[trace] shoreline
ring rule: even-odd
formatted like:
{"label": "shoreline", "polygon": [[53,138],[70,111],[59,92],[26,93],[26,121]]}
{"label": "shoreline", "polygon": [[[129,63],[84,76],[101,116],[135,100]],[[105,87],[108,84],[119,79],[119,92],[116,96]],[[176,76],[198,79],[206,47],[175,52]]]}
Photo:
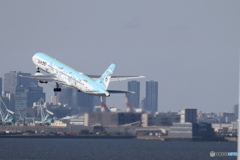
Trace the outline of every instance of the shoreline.
{"label": "shoreline", "polygon": [[0,139],[3,138],[38,138],[57,139],[128,139],[141,140],[145,140],[164,141],[185,141],[204,142],[209,142],[213,141],[218,142],[236,142],[238,141],[234,138],[235,139],[226,138],[228,137],[222,138],[212,138],[208,139],[202,138],[182,138],[164,137],[146,136],[109,136],[105,135],[101,136],[83,135],[65,135],[67,136],[61,135],[21,135],[0,135]]}
{"label": "shoreline", "polygon": [[58,139],[56,138],[63,139],[61,138],[66,139],[134,139],[137,137],[135,136],[64,136],[58,135],[60,136],[50,135],[2,135],[1,137],[0,135],[0,139],[3,138],[49,138]]}

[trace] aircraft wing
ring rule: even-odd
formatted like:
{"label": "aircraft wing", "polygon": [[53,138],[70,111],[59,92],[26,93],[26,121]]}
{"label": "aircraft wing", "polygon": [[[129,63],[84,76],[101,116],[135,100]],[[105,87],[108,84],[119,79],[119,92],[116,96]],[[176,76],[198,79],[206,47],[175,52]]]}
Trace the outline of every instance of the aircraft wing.
{"label": "aircraft wing", "polygon": [[36,73],[36,74],[28,76],[20,75],[18,76],[22,77],[36,79],[37,81],[41,81],[54,82],[61,84],[66,85],[66,82],[65,82],[58,78],[59,77],[55,74],[48,74]]}
{"label": "aircraft wing", "polygon": [[[111,81],[119,81],[132,79],[141,78],[145,78],[145,76],[112,76],[111,79]],[[100,77],[100,75],[85,75],[93,79],[94,80],[98,80]]]}
{"label": "aircraft wing", "polygon": [[132,91],[127,91],[113,90],[107,90],[108,92],[113,94],[122,93],[136,93]]}

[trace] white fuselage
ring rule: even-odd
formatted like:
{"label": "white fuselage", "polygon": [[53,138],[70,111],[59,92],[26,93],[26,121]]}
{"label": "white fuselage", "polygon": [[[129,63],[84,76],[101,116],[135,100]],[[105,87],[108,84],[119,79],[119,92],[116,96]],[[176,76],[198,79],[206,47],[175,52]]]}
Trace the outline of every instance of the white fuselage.
{"label": "white fuselage", "polygon": [[109,96],[109,93],[96,84],[95,81],[81,73],[64,64],[53,58],[47,55],[37,53],[39,54],[35,54],[32,58],[33,63],[37,66],[36,67],[50,74],[55,74],[57,77],[56,82],[59,81],[66,83],[66,85],[73,87],[85,93],[92,95],[105,96]]}

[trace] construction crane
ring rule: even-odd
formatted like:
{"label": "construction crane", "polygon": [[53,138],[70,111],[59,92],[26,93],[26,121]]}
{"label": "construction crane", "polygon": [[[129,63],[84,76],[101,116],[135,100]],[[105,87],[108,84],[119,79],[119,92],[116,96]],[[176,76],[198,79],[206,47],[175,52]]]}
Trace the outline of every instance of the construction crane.
{"label": "construction crane", "polygon": [[37,117],[40,117],[40,121],[42,125],[49,125],[49,124],[54,122],[55,121],[51,118],[54,114],[54,113],[48,110],[46,104],[43,99],[42,97],[38,102],[34,104],[34,107],[37,107]]}
{"label": "construction crane", "polygon": [[[1,117],[0,122],[3,124],[8,124],[12,125],[10,124],[14,123],[14,117],[13,119],[14,113],[14,112],[8,109],[3,100],[2,99],[1,95],[0,98],[0,117],[1,115],[0,119]],[[5,108],[5,112],[2,108],[2,104],[1,106],[2,103]]]}

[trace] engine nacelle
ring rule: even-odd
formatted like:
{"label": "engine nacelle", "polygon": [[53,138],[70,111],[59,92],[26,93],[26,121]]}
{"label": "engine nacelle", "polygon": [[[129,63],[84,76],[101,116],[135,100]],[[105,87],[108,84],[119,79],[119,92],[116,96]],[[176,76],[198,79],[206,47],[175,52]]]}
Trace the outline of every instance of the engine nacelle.
{"label": "engine nacelle", "polygon": [[38,82],[41,83],[48,83],[48,81],[39,80]]}

